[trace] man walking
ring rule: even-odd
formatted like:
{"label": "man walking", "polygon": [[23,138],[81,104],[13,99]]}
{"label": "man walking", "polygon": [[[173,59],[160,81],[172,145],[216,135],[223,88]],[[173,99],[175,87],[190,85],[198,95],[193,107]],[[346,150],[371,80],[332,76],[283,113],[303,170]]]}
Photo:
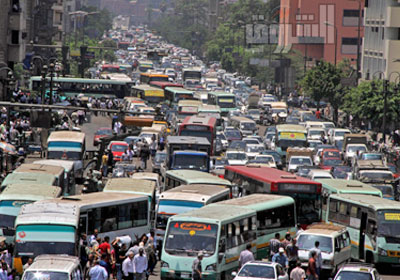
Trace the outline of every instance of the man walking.
{"label": "man walking", "polygon": [[298,260],[298,251],[299,249],[297,245],[296,244],[296,239],[292,239],[292,241],[286,248],[286,254],[288,258],[289,262],[289,269],[288,273],[290,274],[291,270],[294,269]]}
{"label": "man walking", "polygon": [[316,272],[319,278],[320,276],[322,265],[322,257],[321,250],[319,248],[320,242],[318,241],[315,242],[315,247],[310,250],[310,254],[309,257],[311,257],[311,253],[314,252],[316,252],[316,256],[315,260],[316,266]]}
{"label": "man walking", "polygon": [[311,257],[308,262],[308,267],[307,272],[308,280],[315,280],[319,279],[319,277],[316,270],[316,251],[312,251],[311,253]]}
{"label": "man walking", "polygon": [[290,274],[290,279],[293,280],[305,280],[306,276],[305,272],[301,267],[301,263],[302,262],[298,261],[296,263],[296,268],[293,269]]}
{"label": "man walking", "polygon": [[91,280],[107,280],[108,278],[108,274],[105,268],[101,266],[100,265],[98,260],[95,260],[95,266],[90,269],[89,274]]}
{"label": "man walking", "polygon": [[145,143],[142,147],[140,151],[140,155],[142,167],[143,170],[147,169],[147,163],[149,156],[150,152],[147,143]]}
{"label": "man walking", "polygon": [[240,253],[239,260],[239,268],[240,268],[245,264],[248,262],[253,261],[254,261],[254,256],[252,251],[251,250],[252,247],[251,244],[247,244],[246,249]]}
{"label": "man walking", "polygon": [[192,268],[192,279],[195,280],[201,280],[202,278],[202,269],[201,262],[203,258],[203,253],[201,252],[199,252],[197,258],[193,261]]}
{"label": "man walking", "polygon": [[139,249],[139,254],[135,256],[134,257],[134,266],[135,276],[135,280],[145,280],[146,278],[146,273],[148,266],[148,261],[146,255],[144,255],[144,249],[142,248]]}
{"label": "man walking", "polygon": [[133,280],[134,278],[134,254],[132,251],[128,253],[128,257],[122,262],[122,267],[123,279],[126,280]]}
{"label": "man walking", "polygon": [[270,257],[272,261],[272,258],[278,251],[281,246],[280,238],[280,234],[278,233],[276,233],[274,238],[270,240]]}
{"label": "man walking", "polygon": [[279,249],[279,252],[274,255],[272,259],[272,263],[273,262],[279,263],[283,268],[288,268],[288,260],[285,254],[284,255],[284,250],[281,246]]}

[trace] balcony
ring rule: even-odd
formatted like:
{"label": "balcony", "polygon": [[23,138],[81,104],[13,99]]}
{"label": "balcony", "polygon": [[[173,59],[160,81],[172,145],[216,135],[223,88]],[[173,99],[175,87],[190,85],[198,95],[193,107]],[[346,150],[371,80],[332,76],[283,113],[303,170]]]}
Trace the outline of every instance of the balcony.
{"label": "balcony", "polygon": [[399,18],[400,11],[400,7],[388,7],[387,10],[386,24],[384,25],[387,27],[400,27],[400,16]]}
{"label": "balcony", "polygon": [[14,30],[22,31],[26,29],[26,22],[24,19],[24,15],[23,13],[19,13],[11,12],[9,15],[9,29]]}

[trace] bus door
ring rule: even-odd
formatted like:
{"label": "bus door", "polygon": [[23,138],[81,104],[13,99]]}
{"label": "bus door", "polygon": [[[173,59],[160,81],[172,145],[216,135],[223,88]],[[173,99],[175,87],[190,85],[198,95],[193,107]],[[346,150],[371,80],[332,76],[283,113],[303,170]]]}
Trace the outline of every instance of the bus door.
{"label": "bus door", "polygon": [[[88,234],[88,213],[82,213],[81,215],[80,213],[79,226],[79,231],[80,235],[82,233]],[[90,245],[89,243],[88,245]]]}
{"label": "bus door", "polygon": [[366,211],[365,213],[364,210],[361,215],[361,220],[359,234],[359,245],[358,243],[359,249],[359,260],[364,260],[365,256],[365,237],[367,225],[367,219],[368,215]]}

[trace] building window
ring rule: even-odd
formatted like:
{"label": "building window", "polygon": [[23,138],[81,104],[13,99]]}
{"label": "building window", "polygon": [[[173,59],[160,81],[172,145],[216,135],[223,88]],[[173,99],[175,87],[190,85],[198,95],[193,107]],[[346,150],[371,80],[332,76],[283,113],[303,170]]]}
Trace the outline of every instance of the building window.
{"label": "building window", "polygon": [[346,37],[342,38],[342,42],[341,49],[342,54],[357,54],[357,37],[355,38],[344,38]]}
{"label": "building window", "polygon": [[360,13],[359,10],[343,10],[343,26],[358,26],[359,17]]}
{"label": "building window", "polygon": [[11,33],[11,44],[19,44],[19,31],[15,30],[12,30]]}

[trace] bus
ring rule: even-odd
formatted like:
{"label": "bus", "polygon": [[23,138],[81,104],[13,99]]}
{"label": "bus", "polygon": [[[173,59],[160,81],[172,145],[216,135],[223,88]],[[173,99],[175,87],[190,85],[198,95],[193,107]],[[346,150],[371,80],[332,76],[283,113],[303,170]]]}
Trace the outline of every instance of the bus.
{"label": "bus", "polygon": [[63,254],[77,256],[79,252],[78,247],[77,240],[79,240],[78,232],[79,222],[79,206],[71,204],[65,205],[52,200],[44,200],[28,204],[23,205],[15,221],[15,231],[14,266],[17,264],[25,264],[29,258],[33,258],[39,255],[46,254]]}
{"label": "bus", "polygon": [[229,111],[233,111],[237,109],[236,104],[236,97],[234,94],[221,91],[219,92],[209,92],[208,95],[208,104],[211,105],[217,105],[220,107],[222,115],[225,116],[227,115]]}
{"label": "bus", "polygon": [[350,234],[351,242],[351,255],[352,259],[364,260],[368,263],[383,264],[398,264],[400,256],[399,244],[400,228],[400,206],[399,202],[385,199],[377,196],[361,194],[336,194],[330,196],[328,200],[328,207],[327,222],[347,227]]}
{"label": "bus", "polygon": [[[238,261],[240,253],[245,250],[247,245],[251,244],[253,254],[259,258],[268,253],[265,249],[270,243],[266,240],[277,232],[290,231],[294,234],[296,219],[294,211],[294,200],[288,197],[261,194],[211,204],[192,211],[170,217],[168,223],[162,251],[161,279],[191,279],[192,263],[197,256],[198,252],[203,252],[204,256],[202,262],[203,270],[202,275],[204,279],[230,279],[231,272],[237,270],[239,265]],[[294,216],[288,217],[287,212],[277,213],[281,208]],[[281,223],[282,219],[286,222]]]}
{"label": "bus", "polygon": [[335,194],[360,194],[371,195],[379,197],[383,197],[382,192],[378,189],[369,185],[356,180],[334,179],[321,179],[316,181],[322,183],[322,221],[326,221],[326,216],[328,204],[328,199],[330,195]]}
{"label": "bus", "polygon": [[187,116],[184,120],[179,127],[178,136],[185,136],[202,137],[206,138],[210,143],[211,147],[211,151],[210,156],[214,155],[215,149],[215,144],[216,132],[217,122],[216,118],[207,116]]}
{"label": "bus", "polygon": [[182,77],[183,81],[186,81],[188,79],[192,80],[201,81],[202,75],[202,73],[201,68],[184,68],[182,72]]}
{"label": "bus", "polygon": [[[300,125],[284,124],[276,126],[275,149],[281,156],[286,157],[286,151],[288,147],[306,147],[307,143],[307,131],[305,127]],[[285,160],[282,161],[285,162]]]}
{"label": "bus", "polygon": [[169,82],[169,78],[168,75],[163,74],[149,73],[141,73],[140,76],[140,83],[145,84],[149,84],[152,82]]}
{"label": "bus", "polygon": [[156,105],[162,102],[164,102],[165,99],[164,92],[162,89],[154,87],[147,85],[141,85],[137,86],[133,86],[131,92],[133,97],[136,97],[141,99],[147,102],[147,103]]}
{"label": "bus", "polygon": [[228,187],[230,190],[232,185],[230,181],[221,178],[212,174],[194,170],[167,170],[165,178],[165,185],[164,189],[167,190],[177,187],[181,185],[204,184],[211,185],[215,185],[223,187]]}
{"label": "bus", "polygon": [[61,188],[53,186],[38,184],[17,183],[8,185],[0,194],[0,236],[4,236],[8,242],[12,242],[15,234],[15,220],[20,210],[23,205],[37,201],[59,197],[62,192]]}
{"label": "bus", "polygon": [[[97,97],[98,98],[103,97],[110,98],[112,97],[123,98],[130,95],[132,85],[135,84],[131,81],[124,80],[98,79],[68,78],[63,77],[53,77],[53,94],[58,94],[59,96],[70,97],[78,96],[80,94]],[[29,87],[30,91],[42,92],[42,76],[34,76],[30,78]],[[50,90],[50,77],[46,77],[46,90]]]}
{"label": "bus", "polygon": [[168,106],[172,107],[178,105],[179,101],[184,100],[193,100],[194,98],[194,91],[193,91],[178,87],[171,87],[169,86],[164,89],[165,97]]}
{"label": "bus", "polygon": [[86,140],[85,133],[72,131],[55,131],[50,134],[47,140],[47,159],[64,160],[74,161],[74,170],[75,178],[78,183],[82,181],[84,168],[83,162],[85,158],[86,154]]}
{"label": "bus", "polygon": [[155,223],[157,240],[159,243],[159,250],[161,250],[162,242],[164,238],[165,231],[169,217],[177,214],[181,214],[204,206],[216,202],[226,200],[230,198],[230,192],[229,188],[221,188],[220,186],[203,184],[193,184],[191,185],[182,185],[161,193],[159,199],[157,206]]}
{"label": "bus", "polygon": [[156,87],[165,90],[166,87],[177,88],[183,88],[183,85],[181,84],[174,83],[168,82],[156,81],[152,81],[154,82],[150,82],[150,86]]}
{"label": "bus", "polygon": [[304,227],[313,223],[321,221],[321,183],[310,180],[278,169],[260,166],[225,166],[225,178],[233,183],[233,196],[252,194],[255,193],[267,193],[283,195],[287,195],[293,197],[296,203],[296,214],[298,222]]}
{"label": "bus", "polygon": [[101,73],[120,73],[120,66],[115,64],[103,64],[101,67]]}
{"label": "bus", "polygon": [[143,61],[139,61],[139,64],[138,69],[140,73],[145,73],[150,70],[153,70],[154,68],[153,63],[152,61],[148,61],[142,60]]}

